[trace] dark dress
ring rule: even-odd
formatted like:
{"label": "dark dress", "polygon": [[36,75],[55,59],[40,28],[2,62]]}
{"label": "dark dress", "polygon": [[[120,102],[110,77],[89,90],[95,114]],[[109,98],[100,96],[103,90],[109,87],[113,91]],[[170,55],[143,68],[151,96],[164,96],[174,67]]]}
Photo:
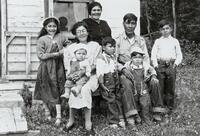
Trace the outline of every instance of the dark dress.
{"label": "dark dress", "polygon": [[65,75],[64,71],[63,58],[60,54],[60,56],[55,56],[55,54],[51,54],[59,51],[59,49],[62,49],[62,46],[65,40],[66,39],[59,34],[57,34],[53,39],[51,38],[47,35],[44,36],[39,38],[37,45],[37,53],[38,57],[40,60],[40,64],[38,70],[37,78],[35,88],[34,98],[37,100],[41,100],[45,103],[55,104],[59,104],[60,102],[60,97],[63,92],[64,94]]}
{"label": "dark dress", "polygon": [[110,36],[111,38],[111,30],[109,26],[106,21],[102,20],[101,19],[99,23],[98,23],[94,20],[90,18],[85,19],[83,21],[88,25],[88,29],[89,35],[92,41],[96,41],[97,42],[101,45],[102,45],[102,39],[105,37]]}

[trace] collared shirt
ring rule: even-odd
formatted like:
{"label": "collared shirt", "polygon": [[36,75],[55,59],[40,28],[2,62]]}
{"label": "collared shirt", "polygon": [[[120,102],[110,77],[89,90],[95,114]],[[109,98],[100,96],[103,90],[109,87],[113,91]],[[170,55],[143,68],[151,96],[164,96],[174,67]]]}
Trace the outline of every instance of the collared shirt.
{"label": "collared shirt", "polygon": [[144,61],[145,62],[149,64],[150,64],[149,57],[146,45],[144,38],[143,38],[140,36],[136,35],[131,39],[129,39],[126,35],[124,31],[123,33],[119,35],[116,39],[116,43],[117,47],[116,49],[119,56],[123,56],[125,58],[126,62],[131,60],[131,55],[130,57],[131,53],[131,48],[135,47],[139,47],[140,48],[145,52],[145,56]]}
{"label": "collared shirt", "polygon": [[158,65],[158,60],[168,61],[173,60],[175,60],[175,64],[178,65],[181,63],[182,59],[182,54],[180,46],[179,41],[171,36],[170,36],[166,38],[164,37],[162,37],[156,40],[153,46],[151,55],[151,59],[154,67],[157,67]]}
{"label": "collared shirt", "polygon": [[88,25],[88,29],[89,35],[92,41],[96,41],[97,42],[101,45],[102,43],[102,39],[105,37],[110,36],[111,38],[111,30],[109,26],[106,21],[102,20],[101,19],[99,23],[94,20],[90,18],[85,19],[83,21]]}
{"label": "collared shirt", "polygon": [[111,56],[103,52],[101,57],[97,59],[96,70],[98,78],[101,74],[103,76],[105,74],[110,73],[108,72],[114,73],[112,72],[116,71],[117,67],[115,66],[117,66],[117,62],[115,56]]}

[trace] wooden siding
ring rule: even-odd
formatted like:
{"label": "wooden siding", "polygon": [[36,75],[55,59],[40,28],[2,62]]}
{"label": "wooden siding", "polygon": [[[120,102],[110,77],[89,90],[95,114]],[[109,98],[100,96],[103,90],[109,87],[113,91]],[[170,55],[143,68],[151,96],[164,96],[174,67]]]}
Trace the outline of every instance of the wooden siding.
{"label": "wooden siding", "polygon": [[6,48],[7,59],[6,72],[6,78],[11,80],[16,79],[24,79],[22,80],[29,79],[35,79],[37,71],[39,64],[39,60],[36,53],[36,46],[37,38],[36,40],[37,33],[33,33],[17,32],[19,33],[13,32],[10,32],[6,33],[6,39],[7,43]]}
{"label": "wooden siding", "polygon": [[41,23],[44,18],[44,1],[42,0],[7,0],[7,22],[8,31],[23,32],[37,32],[39,31],[41,27]]}

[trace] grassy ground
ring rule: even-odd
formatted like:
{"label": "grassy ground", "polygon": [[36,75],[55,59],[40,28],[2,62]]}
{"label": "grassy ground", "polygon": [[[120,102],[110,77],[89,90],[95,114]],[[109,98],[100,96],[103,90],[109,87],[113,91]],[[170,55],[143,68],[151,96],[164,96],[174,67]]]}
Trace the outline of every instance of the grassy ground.
{"label": "grassy ground", "polygon": [[[199,93],[200,87],[200,67],[193,67],[185,66],[178,69],[177,79],[176,92],[177,95],[176,100],[176,108],[170,116],[168,121],[160,124],[155,124],[151,126],[144,125],[138,125],[138,131],[128,126],[127,129],[112,129],[108,127],[104,114],[98,115],[100,114],[93,114],[92,118],[94,129],[97,133],[97,135],[104,136],[200,136],[200,115],[199,117],[200,110],[200,91]],[[82,130],[81,123],[83,119],[78,118],[78,126],[69,133],[62,132],[62,129],[66,123],[66,119],[63,119],[63,123],[62,123],[61,127],[54,127],[53,122],[48,122],[44,120],[44,113],[42,105],[37,104],[33,104],[32,108],[25,109],[25,113],[27,118],[28,124],[29,129],[36,130],[40,130],[40,134],[38,136],[76,136],[84,135],[84,132],[80,131]]]}

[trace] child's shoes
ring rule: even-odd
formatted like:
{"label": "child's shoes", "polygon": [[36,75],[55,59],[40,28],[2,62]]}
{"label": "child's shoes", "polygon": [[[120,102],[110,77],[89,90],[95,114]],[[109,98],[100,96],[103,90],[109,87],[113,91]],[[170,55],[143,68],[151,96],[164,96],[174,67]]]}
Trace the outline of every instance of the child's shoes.
{"label": "child's shoes", "polygon": [[141,118],[137,113],[134,117],[136,123],[139,124],[142,122]]}
{"label": "child's shoes", "polygon": [[126,124],[124,120],[125,119],[120,119],[119,126],[122,128],[126,128]]}
{"label": "child's shoes", "polygon": [[45,110],[45,116],[48,121],[51,121],[52,117],[51,119],[50,111],[49,110]]}
{"label": "child's shoes", "polygon": [[61,122],[61,118],[56,118],[55,124],[56,126],[60,126]]}
{"label": "child's shoes", "polygon": [[127,121],[129,125],[134,126],[135,126],[135,121],[133,117],[129,117],[128,119],[127,117]]}

